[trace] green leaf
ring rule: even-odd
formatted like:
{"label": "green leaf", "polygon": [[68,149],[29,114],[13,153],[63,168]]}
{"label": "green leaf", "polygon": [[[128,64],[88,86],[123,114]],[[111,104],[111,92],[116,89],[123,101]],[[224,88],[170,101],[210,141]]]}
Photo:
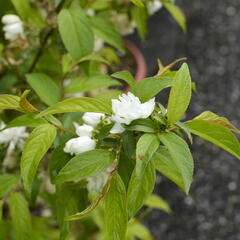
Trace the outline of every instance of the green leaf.
{"label": "green leaf", "polygon": [[191,97],[191,77],[189,71],[188,66],[185,62],[176,74],[173,80],[173,82],[168,102],[168,119],[169,123],[173,123],[179,121],[183,116],[189,105]]}
{"label": "green leaf", "polygon": [[170,87],[172,82],[171,78],[159,77],[149,77],[151,78],[146,78],[142,80],[138,83],[134,85],[134,87],[130,89],[130,93],[131,92],[138,97],[143,102],[145,102],[151,99],[152,98],[161,91],[166,88]]}
{"label": "green leaf", "polygon": [[132,74],[128,71],[118,71],[120,72],[113,73],[111,76],[125,81],[128,85],[133,86],[135,85],[135,80]]}
{"label": "green leaf", "polygon": [[163,174],[165,176],[176,184],[187,194],[188,190],[188,189],[185,188],[184,183],[184,179],[180,168],[178,168],[178,167],[172,158],[168,150],[165,146],[160,146],[158,150],[155,153],[153,157],[153,161],[155,165],[156,170]]}
{"label": "green leaf", "polygon": [[132,3],[139,7],[144,7],[144,2],[143,4],[142,0],[131,0]]}
{"label": "green leaf", "polygon": [[47,105],[51,105],[54,104],[60,100],[61,93],[60,89],[56,84],[50,77],[45,74],[41,73],[32,73],[26,75],[27,81],[29,84],[34,90],[43,102],[47,104]]}
{"label": "green leaf", "polygon": [[77,60],[83,57],[92,53],[94,45],[94,36],[92,31],[90,27],[90,24],[87,17],[84,12],[81,8],[76,8],[74,9],[63,9],[58,16],[58,22],[60,34],[64,44],[69,53],[73,58]]}
{"label": "green leaf", "polygon": [[115,154],[112,152],[106,150],[100,149],[95,149],[97,150],[93,150],[79,154],[72,158],[61,170],[55,179],[56,183],[64,183],[62,182],[77,180],[93,176],[102,171],[111,165],[115,158]]}
{"label": "green leaf", "polygon": [[153,134],[145,133],[147,134],[142,135],[138,141],[137,143],[136,152],[136,171],[137,177],[141,178],[142,177],[147,166],[153,155],[156,151],[158,148],[160,143],[158,138],[157,135]]}
{"label": "green leaf", "polygon": [[51,114],[63,113],[68,112],[89,112],[104,113],[110,115],[111,115],[111,106],[100,100],[92,98],[84,97],[80,98],[72,98],[64,100],[53,105],[48,108],[40,113],[38,116],[39,117],[45,116]]}
{"label": "green leaf", "polygon": [[192,133],[214,144],[230,153],[239,159],[240,159],[240,145],[238,140],[236,137],[229,129],[210,120],[193,120],[186,123],[186,124]]}
{"label": "green leaf", "polygon": [[2,200],[0,200],[0,223],[2,221],[3,209],[4,201]]}
{"label": "green leaf", "polygon": [[189,192],[190,186],[192,182],[193,176],[193,169],[194,165],[191,153],[188,146],[184,140],[180,137],[174,133],[170,132],[163,132],[159,134],[159,138],[162,143],[166,146],[170,154],[172,159],[176,165],[180,172],[182,177],[185,191],[187,193]]}
{"label": "green leaf", "polygon": [[115,29],[112,24],[107,17],[99,16],[93,16],[91,19],[91,25],[93,29],[95,35],[102,39],[103,40],[107,43],[121,51],[125,52],[124,51],[123,41],[120,35]]}
{"label": "green leaf", "polygon": [[127,234],[127,240],[135,240],[137,236],[137,238],[143,240],[151,240],[153,239],[150,232],[149,231],[147,227],[146,227],[142,224],[137,221],[137,220],[134,219],[128,223]]}
{"label": "green leaf", "polygon": [[14,119],[9,123],[8,122],[7,128],[18,127],[22,126],[31,127],[36,127],[42,124],[43,124],[47,123],[47,121],[43,119],[36,119],[36,114],[24,114],[26,115],[22,115]]}
{"label": "green leaf", "polygon": [[145,205],[146,205],[151,208],[154,208],[165,211],[165,212],[170,213],[171,211],[170,207],[169,207],[168,203],[159,196],[155,194],[153,194],[149,196],[145,203]]}
{"label": "green leaf", "polygon": [[185,123],[179,121],[175,123],[176,126],[180,128],[183,132],[185,132],[191,144],[193,142],[190,130],[188,128]]}
{"label": "green leaf", "polygon": [[63,149],[65,145],[65,143],[64,143],[60,145],[52,152],[52,154],[49,163],[49,167],[50,175],[52,180],[56,177],[59,172],[66,164],[71,158],[71,155],[67,153],[64,152]]}
{"label": "green leaf", "polygon": [[28,207],[28,203],[20,193],[14,192],[16,193],[11,194],[9,201],[9,206],[14,230],[18,240],[31,240],[32,238],[31,232],[32,232],[31,218],[30,213]]}
{"label": "green leaf", "polygon": [[56,195],[56,213],[58,222],[60,229],[60,240],[65,240],[68,236],[71,231],[71,229],[72,223],[65,221],[65,217],[69,215],[69,214],[73,214],[78,210],[77,205],[76,193],[76,189],[73,190],[72,186],[69,184],[64,184],[57,188]]}
{"label": "green leaf", "polygon": [[20,99],[18,96],[11,95],[5,94],[0,94],[0,109],[11,109],[15,110],[22,111],[22,110],[19,105]]}
{"label": "green leaf", "polygon": [[205,120],[210,121],[223,126],[227,128],[232,131],[236,132],[236,133],[240,134],[240,130],[235,127],[227,118],[221,117],[218,115],[210,111],[205,111],[199,115],[193,119],[196,120]]}
{"label": "green leaf", "polygon": [[53,126],[49,124],[43,124],[34,129],[26,141],[22,154],[20,168],[21,166],[21,174],[26,192],[30,195],[31,191],[32,183],[34,179],[40,161],[51,146],[56,136],[56,128]]}
{"label": "green leaf", "polygon": [[165,1],[163,3],[164,6],[169,12],[176,21],[180,26],[182,28],[183,32],[186,32],[187,31],[186,22],[186,18],[184,14],[180,8],[173,4],[169,2]]}
{"label": "green leaf", "polygon": [[116,173],[112,176],[112,180],[110,188],[104,200],[105,206],[105,222],[107,235],[109,240],[121,240],[125,239],[126,232],[127,228],[128,217],[127,216],[126,193],[125,187],[123,182],[122,181],[120,176]]}
{"label": "green leaf", "polygon": [[117,90],[107,90],[105,91],[101,93],[100,93],[96,96],[94,97],[104,102],[111,104],[111,100],[114,99],[118,99],[118,98],[122,93],[121,91]]}
{"label": "green leaf", "polygon": [[17,184],[19,180],[17,176],[10,174],[3,174],[1,175],[0,176],[0,198],[1,198],[11,191]]}
{"label": "green leaf", "polygon": [[129,130],[130,131],[136,131],[150,133],[155,133],[157,131],[156,128],[156,127],[153,121],[149,119],[139,119],[132,121],[131,124],[127,125],[125,125],[125,129]]}
{"label": "green leaf", "polygon": [[118,81],[112,79],[112,78],[105,74],[99,73],[95,73],[88,76],[81,76],[76,78],[65,88],[65,92],[68,93],[74,93],[85,92],[96,89],[105,88],[103,87],[118,86],[122,84]]}
{"label": "green leaf", "polygon": [[30,23],[34,26],[40,29],[44,27],[45,25],[45,23],[42,16],[39,13],[39,12],[32,8],[31,9],[30,1],[28,0],[11,0],[11,1],[15,8],[17,12],[21,17],[21,18]]}
{"label": "green leaf", "polygon": [[127,198],[128,214],[129,218],[133,217],[143,205],[144,204],[146,200],[152,192],[154,188],[156,177],[155,169],[154,164],[150,161],[147,166],[146,170],[144,171],[143,178],[139,179],[136,174],[136,167],[135,170],[134,170],[129,183],[127,194]]}
{"label": "green leaf", "polygon": [[147,33],[148,30],[147,25],[148,16],[147,9],[143,7],[140,7],[134,6],[132,9],[131,13],[132,17],[134,20],[137,26],[137,29],[141,38],[141,39],[145,39],[145,37]]}

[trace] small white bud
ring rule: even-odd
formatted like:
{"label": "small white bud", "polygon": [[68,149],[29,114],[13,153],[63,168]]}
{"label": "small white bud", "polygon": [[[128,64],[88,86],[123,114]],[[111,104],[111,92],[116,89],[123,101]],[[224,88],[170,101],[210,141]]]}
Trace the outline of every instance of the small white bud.
{"label": "small white bud", "polygon": [[81,137],[85,136],[90,137],[92,136],[92,132],[94,128],[92,126],[84,124],[85,125],[79,126],[77,127],[76,130],[77,135]]}
{"label": "small white bud", "polygon": [[98,113],[86,112],[83,116],[83,118],[82,118],[85,123],[94,127],[101,121],[101,117],[102,119],[105,115],[106,114]]}

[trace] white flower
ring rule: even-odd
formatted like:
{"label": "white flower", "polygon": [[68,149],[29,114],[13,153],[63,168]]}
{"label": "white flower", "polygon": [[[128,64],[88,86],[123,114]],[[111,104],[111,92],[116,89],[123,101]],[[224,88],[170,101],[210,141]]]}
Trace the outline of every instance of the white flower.
{"label": "white flower", "polygon": [[87,178],[88,184],[87,182],[87,187],[88,191],[99,193],[102,189],[105,184],[106,184],[108,177],[108,176],[107,172],[102,172],[100,173],[95,176]]}
{"label": "white flower", "polygon": [[81,137],[85,136],[90,137],[92,136],[92,132],[94,128],[92,126],[84,124],[85,125],[83,125],[76,127],[76,131],[77,135]]}
{"label": "white flower", "polygon": [[94,176],[87,178],[88,184],[87,182],[87,187],[88,191],[99,193],[100,193],[102,189],[107,182],[109,175],[109,173],[114,169],[110,166],[104,171]]}
{"label": "white flower", "polygon": [[5,26],[3,27],[4,35],[7,40],[11,40],[12,41],[16,39],[23,34],[23,23],[20,18],[16,15],[10,14],[6,15],[5,14],[2,18],[2,22]]}
{"label": "white flower", "polygon": [[147,2],[147,8],[150,15],[154,15],[156,12],[162,8],[162,3],[158,0],[155,0]]}
{"label": "white flower", "polygon": [[136,23],[134,21],[130,20],[127,14],[125,13],[119,13],[115,11],[112,12],[111,20],[115,27],[118,32],[123,36],[128,35],[133,33],[136,26]]}
{"label": "white flower", "polygon": [[138,97],[129,92],[127,93],[129,94],[122,94],[119,98],[119,100],[115,99],[112,100],[112,109],[113,111],[112,120],[116,123],[110,132],[113,133],[119,133],[123,132],[123,128],[122,128],[121,124],[130,124],[133,120],[140,119],[144,119],[149,117],[153,111],[155,106],[155,98],[152,99],[144,103],[141,103]]}
{"label": "white flower", "polygon": [[64,152],[69,153],[72,155],[75,154],[75,155],[88,151],[95,149],[96,145],[96,141],[87,136],[83,136],[81,137],[71,139],[66,143],[64,148]]}
{"label": "white flower", "polygon": [[99,38],[95,38],[94,45],[94,51],[96,52],[100,50],[104,45],[104,41],[103,40]]}
{"label": "white flower", "polygon": [[[13,156],[14,151],[17,146],[20,150],[23,148],[24,143],[24,139],[28,137],[29,135],[26,131],[26,127],[15,127],[13,128],[9,128],[4,130],[0,132],[0,144],[5,144],[3,145],[8,146],[6,155],[3,162],[3,166],[10,168],[14,167],[16,162],[16,160]],[[0,130],[4,129],[7,126],[2,122],[0,126]]]}
{"label": "white flower", "polygon": [[94,127],[101,121],[101,117],[102,119],[105,115],[106,114],[98,113],[86,112],[83,116],[82,118],[85,123]]}

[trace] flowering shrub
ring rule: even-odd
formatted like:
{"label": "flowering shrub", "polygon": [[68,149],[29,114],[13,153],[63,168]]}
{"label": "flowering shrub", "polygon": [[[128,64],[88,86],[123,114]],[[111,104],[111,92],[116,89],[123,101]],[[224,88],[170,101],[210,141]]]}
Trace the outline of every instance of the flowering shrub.
{"label": "flowering shrub", "polygon": [[[1,119],[0,144],[0,239],[92,239],[117,240],[152,239],[150,232],[141,223],[142,218],[154,208],[168,212],[172,212],[167,203],[159,196],[152,194],[156,180],[156,171],[165,176],[188,194],[193,178],[194,163],[187,142],[192,143],[192,133],[220,147],[240,159],[240,146],[235,134],[240,131],[226,119],[208,111],[188,121],[182,121],[190,101],[193,87],[187,63],[182,64],[178,71],[170,71],[176,62],[160,69],[156,76],[145,78],[137,84],[129,71],[119,71],[109,76],[114,61],[121,56],[115,49],[124,52],[124,45],[120,33],[124,35],[130,33],[136,27],[143,38],[146,33],[147,16],[165,6],[185,31],[185,19],[180,9],[174,5],[174,1],[139,0],[61,1],[41,1],[13,0],[6,3],[2,19],[3,27],[0,66],[1,76],[0,83],[0,115]],[[155,100],[155,96],[166,88],[170,88],[168,103],[165,107]],[[122,92],[126,85],[130,87],[127,93]],[[139,210],[144,206],[145,210],[139,215]]]}

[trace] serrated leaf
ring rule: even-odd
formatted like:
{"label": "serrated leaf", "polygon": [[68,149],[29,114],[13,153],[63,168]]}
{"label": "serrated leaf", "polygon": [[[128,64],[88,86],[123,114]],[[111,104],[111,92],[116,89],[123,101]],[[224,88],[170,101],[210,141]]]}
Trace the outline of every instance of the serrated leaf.
{"label": "serrated leaf", "polygon": [[0,109],[11,109],[20,111],[24,111],[20,108],[20,105],[19,107],[20,97],[14,95],[4,94],[0,94]]}
{"label": "serrated leaf", "polygon": [[137,177],[142,178],[142,177],[147,166],[152,157],[158,148],[160,143],[158,138],[157,135],[149,133],[146,133],[140,137],[137,143],[136,150],[136,173]]}
{"label": "serrated leaf", "polygon": [[57,85],[50,77],[45,74],[41,73],[32,73],[26,75],[27,81],[43,102],[47,104],[47,105],[51,105],[54,104],[60,100],[61,93],[60,89]]}
{"label": "serrated leaf", "polygon": [[81,76],[76,78],[65,88],[65,92],[68,93],[75,93],[91,91],[91,90],[103,88],[113,86],[118,86],[122,84],[118,81],[112,79],[112,78],[105,74],[99,73],[95,73],[88,76]]}
{"label": "serrated leaf", "polygon": [[186,18],[184,14],[180,8],[173,4],[169,2],[165,1],[163,1],[163,4],[164,6],[169,12],[176,21],[180,26],[182,28],[183,32],[186,32],[187,31],[186,22]]}
{"label": "serrated leaf", "polygon": [[89,28],[90,24],[86,15],[84,11],[80,8],[74,8],[76,9],[70,8],[72,9],[63,9],[58,16],[58,22],[60,34],[64,44],[66,48],[72,57],[77,60],[81,59],[83,57],[92,53],[94,44],[94,36],[92,31],[90,27]]}
{"label": "serrated leaf", "polygon": [[46,124],[47,122],[46,120],[42,119],[36,119],[36,114],[30,113],[32,114],[26,114],[18,117],[14,119],[9,123],[8,122],[7,128],[18,127],[22,126],[31,127],[36,127],[42,124]]}
{"label": "serrated leaf", "polygon": [[102,171],[111,165],[115,158],[115,154],[112,152],[106,150],[100,149],[95,149],[97,150],[93,150],[79,154],[72,158],[61,170],[55,179],[56,183],[64,183],[62,182],[77,180],[93,176]]}
{"label": "serrated leaf", "polygon": [[186,189],[184,185],[184,181],[181,171],[173,160],[168,150],[165,146],[160,146],[158,150],[155,153],[153,157],[153,161],[156,169],[158,171],[166,177],[172,181],[176,184],[186,193],[187,193],[188,189]]}
{"label": "serrated leaf", "polygon": [[169,213],[171,212],[171,209],[166,201],[159,196],[155,194],[153,194],[149,196],[145,203],[145,205],[149,207],[150,208],[155,208],[166,212]]}
{"label": "serrated leaf", "polygon": [[118,71],[120,72],[113,73],[111,76],[125,81],[129,86],[133,86],[135,85],[135,81],[133,75],[128,71]]}
{"label": "serrated leaf", "polygon": [[126,193],[125,187],[123,182],[122,181],[120,176],[116,173],[112,176],[112,180],[111,185],[107,194],[104,200],[105,206],[105,222],[107,235],[109,240],[120,240],[125,239],[126,232],[128,219],[127,214]]}
{"label": "serrated leaf", "polygon": [[186,124],[192,133],[216,145],[227,151],[239,159],[240,159],[240,144],[238,140],[234,134],[227,128],[226,127],[214,122],[210,120],[200,120],[196,119],[188,122]]}
{"label": "serrated leaf", "polygon": [[0,198],[1,198],[12,190],[17,184],[19,180],[19,178],[18,177],[12,174],[1,174],[0,177]]}
{"label": "serrated leaf", "polygon": [[51,114],[63,113],[70,112],[90,112],[103,113],[111,115],[111,106],[100,100],[92,98],[84,97],[80,98],[72,98],[64,100],[53,105],[48,108],[40,113],[38,116],[39,117],[45,116]]}
{"label": "serrated leaf", "polygon": [[150,161],[147,166],[142,178],[140,179],[137,177],[136,172],[136,167],[133,172],[128,186],[127,197],[128,214],[129,218],[133,217],[143,205],[144,204],[146,200],[152,192],[153,191],[156,179],[156,176],[154,164]]}
{"label": "serrated leaf", "polygon": [[30,213],[28,207],[28,203],[20,193],[14,192],[16,193],[11,194],[9,201],[10,214],[12,219],[13,227],[18,240],[31,240],[32,238],[32,231],[31,218]]}
{"label": "serrated leaf", "polygon": [[168,121],[169,123],[173,123],[178,121],[182,118],[184,114],[187,109],[191,99],[191,91],[192,93],[191,86],[191,77],[189,72],[188,65],[184,63],[174,77],[172,85],[168,102]]}
{"label": "serrated leaf", "polygon": [[21,166],[21,174],[23,181],[24,187],[27,193],[30,195],[32,185],[39,163],[47,151],[51,146],[56,136],[56,128],[53,126],[49,124],[43,124],[34,129],[26,141],[22,154],[20,168]]}
{"label": "serrated leaf", "polygon": [[124,51],[123,41],[120,35],[115,29],[112,24],[107,17],[99,16],[93,16],[91,19],[91,25],[93,29],[95,35],[102,39],[103,40],[107,43],[121,51],[125,52]]}
{"label": "serrated leaf", "polygon": [[170,132],[163,132],[159,134],[159,138],[162,143],[166,146],[170,154],[172,159],[176,165],[180,172],[182,177],[185,191],[187,193],[189,192],[190,186],[192,182],[193,176],[193,171],[194,165],[191,153],[187,144],[183,139],[174,133]]}
{"label": "serrated leaf", "polygon": [[166,88],[170,87],[172,83],[172,79],[171,78],[159,77],[149,77],[151,78],[146,78],[142,80],[138,83],[134,85],[134,87],[130,89],[130,93],[131,92],[136,96],[143,102],[145,102],[151,99],[152,98],[161,91]]}

